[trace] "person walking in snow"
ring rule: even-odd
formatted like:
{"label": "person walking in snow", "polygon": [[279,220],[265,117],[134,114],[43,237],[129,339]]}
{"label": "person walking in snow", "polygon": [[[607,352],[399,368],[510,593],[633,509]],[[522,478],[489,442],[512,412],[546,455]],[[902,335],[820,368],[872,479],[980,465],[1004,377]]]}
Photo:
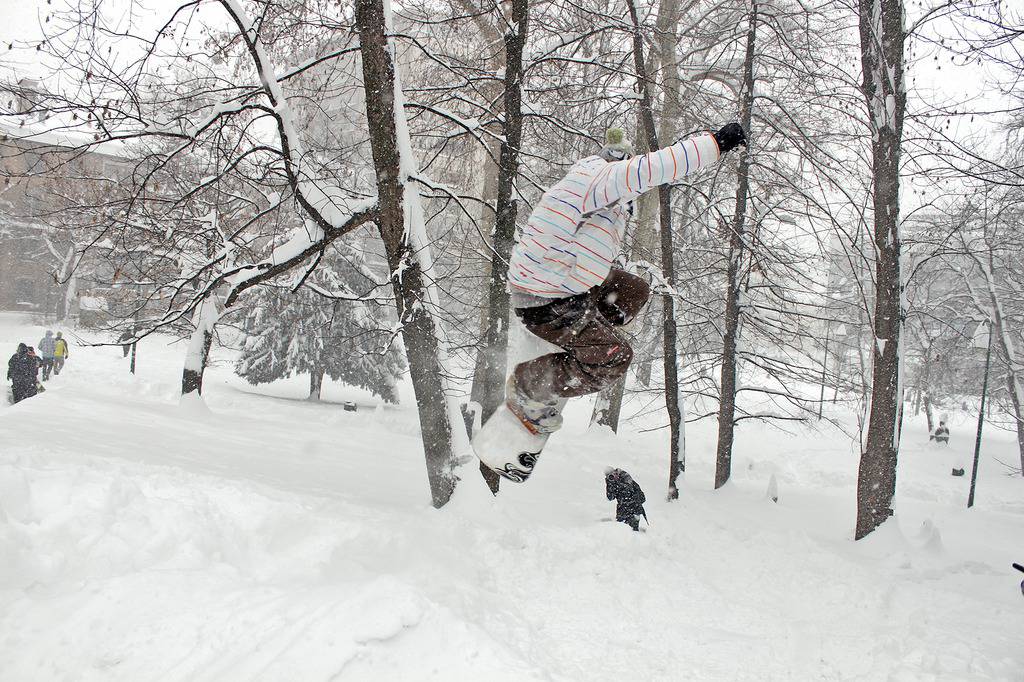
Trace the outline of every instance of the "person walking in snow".
{"label": "person walking in snow", "polygon": [[36,389],[37,362],[29,353],[29,349],[26,344],[22,343],[18,345],[16,353],[9,359],[7,377],[12,383],[12,397],[13,403],[17,403],[24,399],[36,395]]}
{"label": "person walking in snow", "polygon": [[69,348],[67,342],[62,336],[62,332],[57,332],[55,341],[53,375],[59,375],[66,361],[69,357]]}
{"label": "person walking in snow", "polygon": [[639,521],[641,517],[647,519],[643,506],[645,502],[645,496],[639,485],[623,470],[609,467],[605,469],[606,494],[607,500],[616,500],[616,521],[626,523],[635,531],[639,531]]}
{"label": "person walking in snow", "polygon": [[56,344],[53,335],[53,331],[47,330],[43,339],[39,341],[39,353],[40,365],[42,369],[42,381],[47,381],[54,366],[54,357]]}
{"label": "person walking in snow", "polygon": [[718,161],[728,151],[747,142],[741,125],[732,122],[715,133],[705,133],[636,157],[621,128],[609,129],[601,152],[576,162],[566,176],[545,192],[517,237],[509,263],[508,283],[513,309],[528,331],[563,350],[519,364],[508,379],[505,398],[509,408],[532,433],[551,433],[562,426],[561,410],[567,399],[600,391],[624,375],[632,359],[632,348],[621,328],[635,318],[648,301],[651,289],[645,280],[613,265],[621,251],[627,221],[632,212],[632,200],[659,185],[670,183]]}

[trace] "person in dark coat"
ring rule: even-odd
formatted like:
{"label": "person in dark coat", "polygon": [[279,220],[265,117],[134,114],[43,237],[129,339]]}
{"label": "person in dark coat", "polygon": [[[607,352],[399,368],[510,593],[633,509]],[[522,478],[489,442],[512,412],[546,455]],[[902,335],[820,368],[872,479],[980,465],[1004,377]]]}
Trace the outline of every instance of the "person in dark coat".
{"label": "person in dark coat", "polygon": [[940,421],[938,426],[933,434],[932,433],[931,439],[938,443],[948,444],[949,440],[949,430],[944,421]]}
{"label": "person in dark coat", "polygon": [[647,518],[643,507],[645,496],[639,485],[623,470],[609,467],[605,470],[606,496],[608,500],[613,500],[617,501],[616,514],[616,521],[626,523],[635,531],[639,531],[639,520],[642,515],[646,522]]}
{"label": "person in dark coat", "polygon": [[17,352],[9,359],[7,378],[12,381],[12,392],[13,402],[16,403],[28,397],[34,396],[36,392],[38,361],[30,355],[28,346],[23,343],[18,346]]}

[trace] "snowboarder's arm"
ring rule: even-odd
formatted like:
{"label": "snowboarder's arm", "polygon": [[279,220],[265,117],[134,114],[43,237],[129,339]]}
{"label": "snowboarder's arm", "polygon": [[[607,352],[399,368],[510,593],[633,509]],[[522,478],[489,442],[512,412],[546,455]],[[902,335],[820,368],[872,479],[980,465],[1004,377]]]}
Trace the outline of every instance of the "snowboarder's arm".
{"label": "snowboarder's arm", "polygon": [[676,181],[718,161],[721,154],[714,134],[705,133],[685,140],[681,140],[670,146],[653,152],[606,164],[592,179],[583,197],[583,212],[589,212],[601,209],[621,201],[632,199],[660,185]]}

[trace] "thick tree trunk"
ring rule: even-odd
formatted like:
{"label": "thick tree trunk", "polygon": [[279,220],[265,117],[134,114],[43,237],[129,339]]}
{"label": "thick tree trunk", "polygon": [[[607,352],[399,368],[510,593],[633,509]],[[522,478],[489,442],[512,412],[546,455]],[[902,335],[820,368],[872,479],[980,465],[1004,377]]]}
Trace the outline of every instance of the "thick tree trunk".
{"label": "thick tree trunk", "polygon": [[427,281],[406,229],[405,184],[407,169],[402,167],[397,126],[395,67],[391,57],[386,29],[387,23],[381,0],[359,0],[356,4],[356,22],[358,26],[371,149],[377,178],[378,206],[377,225],[384,244],[416,398],[433,506],[440,507],[447,503],[454,489],[456,480],[452,471],[452,424],[444,391],[438,332]]}
{"label": "thick tree trunk", "polygon": [[661,310],[659,300],[652,300],[646,312],[648,318],[646,322],[647,328],[641,345],[643,357],[636,371],[636,379],[638,384],[646,388],[651,385],[656,350],[662,343],[663,326],[659,322],[661,318]]}
{"label": "thick tree trunk", "polygon": [[605,426],[617,433],[621,412],[622,403],[625,387],[626,377],[624,376],[599,393],[595,403],[591,418],[591,423]]}
{"label": "thick tree trunk", "polygon": [[322,369],[315,367],[310,371],[310,387],[308,400],[313,401],[320,401],[321,397],[324,372]]}
{"label": "thick tree trunk", "polygon": [[922,384],[923,385],[919,391],[919,400],[923,400],[929,434],[933,433],[934,427],[931,393],[932,355],[932,342],[929,340],[925,347],[923,362]]}
{"label": "thick tree trunk", "polygon": [[[211,296],[201,302],[195,317],[195,328],[191,336],[186,355],[182,378],[182,396],[192,393],[202,394],[203,380],[212,344],[215,326],[219,318],[216,302]],[[134,354],[132,369],[134,374]]]}
{"label": "thick tree trunk", "polygon": [[[745,230],[749,189],[750,157],[749,150],[745,147],[740,155],[734,213],[730,236],[721,374],[720,385],[715,487],[719,488],[727,482],[731,474],[731,459],[734,440],[739,339],[741,315],[741,272],[745,248]],[[741,102],[740,123],[750,136],[751,128],[754,84],[754,61],[757,22],[757,2],[752,2],[748,23],[743,80],[741,88]]]}
{"label": "thick tree trunk", "polygon": [[876,262],[872,389],[867,441],[861,458],[858,477],[856,540],[865,537],[891,516],[895,486],[902,411],[901,342],[903,315],[900,259],[901,243],[899,224],[899,179],[902,130],[905,106],[903,5],[901,0],[860,0],[860,36],[862,52],[863,92],[868,110],[872,139],[874,239]]}
{"label": "thick tree trunk", "polygon": [[64,290],[57,303],[56,319],[61,320],[66,320],[70,314],[74,302],[77,297],[77,290],[78,286],[75,248],[72,244],[68,248],[63,261],[59,278],[64,284]]}

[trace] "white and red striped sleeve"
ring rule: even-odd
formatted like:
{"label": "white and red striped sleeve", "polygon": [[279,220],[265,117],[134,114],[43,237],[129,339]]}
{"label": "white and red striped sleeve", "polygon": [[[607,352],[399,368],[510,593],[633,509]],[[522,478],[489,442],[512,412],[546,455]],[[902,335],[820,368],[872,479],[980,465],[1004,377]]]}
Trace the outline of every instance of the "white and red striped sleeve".
{"label": "white and red striped sleeve", "polygon": [[657,186],[678,180],[718,161],[720,154],[717,143],[709,132],[679,142],[657,151],[606,164],[591,180],[583,196],[582,204],[584,212],[591,212],[638,196]]}

